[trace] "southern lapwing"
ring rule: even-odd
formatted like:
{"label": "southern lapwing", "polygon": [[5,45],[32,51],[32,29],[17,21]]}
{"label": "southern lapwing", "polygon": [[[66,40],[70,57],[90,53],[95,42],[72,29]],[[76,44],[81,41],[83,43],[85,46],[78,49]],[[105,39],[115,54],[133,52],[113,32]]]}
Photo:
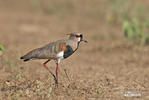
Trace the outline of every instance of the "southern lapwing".
{"label": "southern lapwing", "polygon": [[[80,43],[81,42],[83,41],[87,43],[88,42],[84,39],[82,34],[77,32],[75,32],[73,33],[68,34],[69,36],[69,38],[68,39],[60,40],[53,42],[50,43],[40,48],[35,49],[29,52],[25,55],[20,58],[21,59],[25,60],[23,61],[28,61],[34,59],[47,59],[47,61],[43,63],[44,69],[45,67],[54,78],[56,85],[57,87],[58,85],[58,65],[62,59],[64,59],[70,56],[71,55],[77,50]],[[56,62],[56,77],[52,72],[52,71],[45,65],[51,60],[55,60]]]}

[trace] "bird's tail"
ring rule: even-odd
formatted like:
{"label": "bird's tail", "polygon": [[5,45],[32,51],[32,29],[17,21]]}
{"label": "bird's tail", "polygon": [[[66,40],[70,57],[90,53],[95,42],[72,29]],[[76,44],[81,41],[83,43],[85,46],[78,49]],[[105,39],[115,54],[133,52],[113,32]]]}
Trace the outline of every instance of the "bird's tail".
{"label": "bird's tail", "polygon": [[25,60],[23,61],[28,61],[33,58],[40,58],[38,57],[39,55],[39,50],[40,52],[39,48],[37,49],[35,49],[31,51],[24,55],[25,56],[23,56],[19,58]]}
{"label": "bird's tail", "polygon": [[22,59],[24,60],[22,61],[28,61],[33,58],[34,54],[33,56],[34,52],[32,51],[29,52],[23,56],[19,58]]}
{"label": "bird's tail", "polygon": [[27,55],[21,57],[19,58],[24,60],[22,61],[29,61],[30,59],[25,56]]}

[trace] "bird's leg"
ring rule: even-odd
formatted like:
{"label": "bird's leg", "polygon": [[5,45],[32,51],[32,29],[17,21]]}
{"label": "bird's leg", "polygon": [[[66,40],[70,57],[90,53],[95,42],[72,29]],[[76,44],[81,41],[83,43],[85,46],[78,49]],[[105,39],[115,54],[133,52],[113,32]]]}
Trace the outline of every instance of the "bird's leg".
{"label": "bird's leg", "polygon": [[44,69],[45,67],[54,78],[56,85],[58,83],[57,80],[56,76],[53,74],[51,70],[49,70],[49,68],[45,65],[51,60],[47,60],[47,61],[43,63]]}
{"label": "bird's leg", "polygon": [[56,72],[57,84],[58,86],[58,63],[56,63]]}

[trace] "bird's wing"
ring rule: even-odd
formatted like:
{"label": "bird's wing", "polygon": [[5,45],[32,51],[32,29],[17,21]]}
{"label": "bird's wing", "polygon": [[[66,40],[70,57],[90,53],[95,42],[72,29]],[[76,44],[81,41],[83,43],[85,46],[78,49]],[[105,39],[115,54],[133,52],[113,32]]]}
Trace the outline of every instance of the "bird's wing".
{"label": "bird's wing", "polygon": [[57,58],[57,54],[62,51],[66,50],[66,40],[59,40],[55,42],[52,42],[40,48],[35,49],[29,52],[25,55],[21,57],[21,59],[25,59],[26,61],[30,59],[56,59]]}
{"label": "bird's wing", "polygon": [[58,41],[50,43],[41,48],[40,47],[42,54],[42,56],[46,58],[48,57],[51,58],[56,58],[58,53],[62,51],[66,50],[66,40],[58,40]]}

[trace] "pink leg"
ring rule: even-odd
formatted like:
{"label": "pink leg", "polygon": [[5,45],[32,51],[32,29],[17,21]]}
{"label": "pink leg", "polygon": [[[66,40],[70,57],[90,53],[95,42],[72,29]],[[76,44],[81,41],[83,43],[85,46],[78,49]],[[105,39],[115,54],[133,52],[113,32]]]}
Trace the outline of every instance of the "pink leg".
{"label": "pink leg", "polygon": [[56,84],[58,84],[58,82],[56,76],[52,73],[51,69],[50,71],[49,68],[45,65],[51,60],[47,60],[47,61],[43,63],[44,69],[45,67],[54,78]]}

